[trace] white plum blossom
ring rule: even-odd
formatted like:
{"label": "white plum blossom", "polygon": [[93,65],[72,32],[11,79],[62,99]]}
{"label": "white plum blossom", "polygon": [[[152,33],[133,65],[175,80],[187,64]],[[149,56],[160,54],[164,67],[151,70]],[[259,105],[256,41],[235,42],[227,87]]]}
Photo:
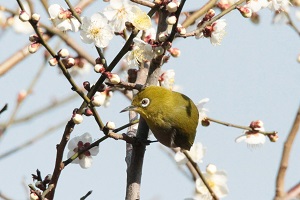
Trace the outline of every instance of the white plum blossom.
{"label": "white plum blossom", "polygon": [[130,22],[139,30],[146,30],[150,28],[151,28],[151,21],[150,17],[137,6],[132,4],[127,0],[110,0],[110,5],[105,8],[103,13],[107,18],[112,26],[114,31],[116,32],[120,32],[124,30],[125,28],[125,24],[126,22]]}
{"label": "white plum blossom", "polygon": [[225,29],[227,24],[226,23],[225,19],[220,19],[216,21],[212,24],[212,30],[211,34],[210,39],[211,44],[216,45],[220,45],[223,38],[226,32]]}
{"label": "white plum blossom", "polygon": [[200,122],[206,118],[207,116],[206,112],[208,112],[208,109],[204,108],[204,106],[208,101],[209,103],[209,98],[205,98],[201,100],[200,100],[196,106],[197,106],[199,114],[199,122]]}
{"label": "white plum blossom", "polygon": [[80,35],[83,42],[88,44],[93,43],[99,48],[103,48],[108,46],[109,42],[113,37],[113,31],[111,27],[108,23],[108,21],[106,17],[101,13],[96,13],[89,17],[83,17],[82,22]]}
{"label": "white plum blossom", "polygon": [[268,8],[272,10],[273,11],[283,11],[287,12],[289,11],[289,7],[291,4],[289,0],[271,0],[269,3]]}
{"label": "white plum blossom", "polygon": [[143,11],[137,6],[135,6],[132,8],[132,12],[134,13],[132,21],[131,21],[134,26],[139,30],[144,30],[144,31],[151,28],[152,26],[151,22],[151,18]]}
{"label": "white plum blossom", "polygon": [[125,28],[125,22],[129,22],[132,21],[133,15],[132,8],[135,6],[126,0],[110,0],[110,5],[105,8],[103,12],[103,13],[107,18],[110,22],[114,31],[116,32],[120,32],[124,30]]}
{"label": "white plum blossom", "polygon": [[257,12],[262,9],[268,7],[269,3],[267,0],[251,0],[247,2],[246,5],[246,6],[252,10],[252,12]]}
{"label": "white plum blossom", "polygon": [[[214,192],[218,198],[222,198],[228,195],[229,191],[227,185],[227,174],[223,171],[218,171],[215,165],[211,164],[209,164],[206,169],[206,172],[203,172],[203,175],[206,181],[210,187]],[[196,193],[197,191],[196,199],[212,199],[212,198],[208,190],[201,179],[199,177],[196,181]]]}
{"label": "white plum blossom", "polygon": [[155,56],[155,52],[153,50],[152,46],[146,42],[137,37],[133,39],[134,43],[133,50],[128,53],[127,55],[127,59],[128,65],[133,66],[133,67],[138,65],[140,63],[145,61],[149,61]]}
{"label": "white plum blossom", "polygon": [[[92,138],[90,134],[88,133],[84,133],[83,135],[72,138],[69,142],[68,145],[69,152],[67,157],[69,158],[73,156],[76,153],[84,148],[85,148],[91,145],[92,141]],[[96,156],[99,152],[99,146],[96,146],[85,152],[75,159],[72,163],[75,164],[79,164],[82,168],[86,169],[90,167],[91,167],[93,158],[92,157],[92,156]]]}
{"label": "white plum blossom", "polygon": [[76,32],[78,31],[80,26],[80,22],[75,18],[69,10],[65,10],[64,8],[57,4],[53,4],[49,6],[48,10],[50,17],[51,20],[54,26],[58,28],[58,29],[62,31],[66,31],[70,30],[74,32]]}
{"label": "white plum blossom", "polygon": [[168,89],[172,90],[173,88],[173,87],[175,80],[175,71],[172,69],[170,69],[166,71],[161,74],[159,78],[159,85]]}
{"label": "white plum blossom", "polygon": [[[189,154],[193,160],[193,161],[197,163],[201,163],[203,162],[202,160],[205,154],[206,150],[203,146],[202,143],[198,142],[193,144],[189,152]],[[179,151],[175,154],[174,158],[177,163],[177,164],[182,165],[187,163],[188,161],[188,160],[184,154],[180,151]]]}
{"label": "white plum blossom", "polygon": [[245,141],[249,147],[258,147],[264,144],[266,140],[266,136],[264,134],[257,132],[260,131],[265,131],[264,127],[263,126],[263,122],[259,120],[251,122],[250,127],[254,130],[245,130],[243,135],[240,136],[235,139],[235,142],[239,143],[240,142]]}
{"label": "white plum blossom", "polygon": [[205,27],[205,30],[200,32],[198,31],[200,30],[196,31],[195,38],[196,36],[196,40],[197,39],[205,37],[210,37],[210,41],[212,45],[216,46],[217,45],[221,45],[221,41],[222,41],[224,36],[226,33],[225,29],[227,25],[226,20],[224,19],[219,19],[212,23],[212,25]]}
{"label": "white plum blossom", "polygon": [[102,92],[96,92],[92,99],[92,104],[95,106],[101,106],[108,107],[110,104],[110,100],[113,94],[111,91],[106,90]]}

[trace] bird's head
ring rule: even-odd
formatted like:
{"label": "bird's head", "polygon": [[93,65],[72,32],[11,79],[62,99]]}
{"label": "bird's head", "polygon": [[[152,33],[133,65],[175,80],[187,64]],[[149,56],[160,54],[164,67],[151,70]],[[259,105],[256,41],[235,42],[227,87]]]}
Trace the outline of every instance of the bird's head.
{"label": "bird's head", "polygon": [[164,100],[171,92],[170,90],[157,86],[148,86],[137,94],[134,98],[130,106],[127,107],[120,112],[131,111],[135,111],[139,113],[142,117],[147,118],[149,117],[149,114],[154,113],[160,107],[161,107],[164,102]]}

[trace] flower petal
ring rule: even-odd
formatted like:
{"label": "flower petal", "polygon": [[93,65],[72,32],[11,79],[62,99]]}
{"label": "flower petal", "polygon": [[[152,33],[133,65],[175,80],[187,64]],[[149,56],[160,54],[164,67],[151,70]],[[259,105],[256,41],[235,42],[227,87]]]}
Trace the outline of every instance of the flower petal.
{"label": "flower petal", "polygon": [[91,156],[84,156],[83,158],[79,160],[79,162],[80,166],[84,169],[86,169],[90,167],[91,167],[93,159]]}
{"label": "flower petal", "polygon": [[99,146],[96,146],[92,148],[88,151],[91,153],[91,156],[96,156],[99,152]]}
{"label": "flower petal", "polygon": [[187,163],[188,159],[186,157],[182,152],[178,151],[175,155],[174,158],[178,165],[182,165]]}

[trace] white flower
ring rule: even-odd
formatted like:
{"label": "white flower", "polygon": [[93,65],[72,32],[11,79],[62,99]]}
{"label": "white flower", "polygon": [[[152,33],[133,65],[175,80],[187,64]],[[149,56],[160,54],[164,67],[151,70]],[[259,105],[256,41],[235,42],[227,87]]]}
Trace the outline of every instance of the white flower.
{"label": "white flower", "polygon": [[100,13],[96,13],[90,17],[83,17],[82,22],[80,35],[83,42],[88,44],[93,43],[98,47],[103,48],[108,46],[109,42],[113,37],[113,31],[111,27],[108,23],[107,19],[104,15]]}
{"label": "white flower", "polygon": [[[23,22],[20,20],[18,15],[15,15],[14,19],[13,17],[13,21],[12,25],[14,29],[17,33],[21,33],[28,34],[33,32],[34,31],[31,25],[27,20],[27,22]],[[29,6],[27,2],[26,1],[22,1],[22,3],[24,7],[25,12],[30,16],[31,16],[31,14]],[[21,11],[19,8],[19,12]]]}
{"label": "white flower", "polygon": [[269,3],[267,0],[251,0],[247,2],[246,6],[252,10],[253,12],[257,12],[263,8],[268,7]]}
{"label": "white flower", "polygon": [[226,24],[227,26],[225,19],[220,19],[216,21],[212,24],[212,30],[211,34],[210,39],[211,44],[216,45],[220,45],[223,38],[226,32],[225,30]]}
{"label": "white flower", "polygon": [[159,78],[159,82],[160,86],[164,87],[171,90],[173,89],[173,87],[175,80],[175,71],[172,69],[170,69],[166,71],[161,74]]}
{"label": "white flower", "polygon": [[[67,157],[69,158],[73,156],[76,153],[84,148],[85,148],[91,145],[92,141],[92,138],[90,134],[88,133],[84,133],[83,135],[75,137],[69,141],[68,145],[68,149],[70,150]],[[99,152],[99,146],[96,146],[85,152],[75,159],[72,163],[77,164],[79,164],[82,168],[86,169],[92,166],[92,156],[96,156]]]}
{"label": "white flower", "polygon": [[199,122],[200,122],[207,117],[206,112],[208,112],[208,109],[204,108],[204,106],[208,101],[209,103],[209,98],[205,98],[201,100],[200,100],[196,106],[197,106],[199,114]]}
{"label": "white flower", "polygon": [[265,143],[266,139],[265,135],[264,135],[260,133],[254,133],[250,131],[245,131],[244,134],[236,138],[235,141],[236,142],[238,143],[244,141],[251,147],[257,147],[263,145]]}
{"label": "white flower", "polygon": [[258,147],[264,144],[266,140],[266,136],[264,134],[257,132],[259,131],[263,131],[265,130],[263,126],[263,122],[259,120],[251,122],[251,123],[249,127],[253,129],[254,130],[249,131],[249,130],[244,131],[244,134],[236,138],[235,141],[236,142],[238,143],[242,141],[245,141],[249,147]]}
{"label": "white flower", "polygon": [[291,4],[289,0],[271,0],[269,3],[268,8],[273,11],[283,11],[287,12],[289,11],[289,7]]}
{"label": "white flower", "polygon": [[129,52],[128,56],[127,57],[127,61],[130,66],[136,66],[140,63],[145,61],[149,61],[153,58],[155,54],[152,48],[152,46],[139,38],[137,38],[137,37],[133,39],[134,43],[133,50]]}
{"label": "white flower", "polygon": [[146,30],[151,28],[152,26],[151,22],[151,18],[143,11],[139,8],[139,7],[136,6],[132,7],[132,12],[134,13],[132,21],[131,21],[134,26],[139,30]]}
{"label": "white flower", "polygon": [[132,8],[135,6],[131,4],[126,0],[110,0],[110,5],[108,6],[104,9],[103,13],[107,18],[110,22],[114,31],[116,32],[120,32],[124,30],[125,28],[125,22],[130,21],[132,21],[133,15]]}
{"label": "white flower", "polygon": [[[199,143],[194,143],[191,148],[189,152],[189,154],[193,160],[193,161],[197,163],[201,163],[203,162],[202,159],[203,158],[206,151],[207,150],[203,147],[202,143],[198,142]],[[180,151],[179,151],[175,154],[174,158],[176,162],[180,165],[186,164],[188,160],[184,154]]]}
{"label": "white flower", "polygon": [[96,92],[92,99],[92,104],[95,106],[102,106],[104,104],[106,97],[106,93],[104,92]]}
{"label": "white flower", "polygon": [[110,103],[110,101],[109,103],[111,96],[112,98],[113,93],[110,91],[104,90],[106,91],[100,92],[96,92],[92,99],[92,104],[95,106],[101,106],[108,107]]}
{"label": "white flower", "polygon": [[74,32],[76,32],[78,31],[80,26],[80,22],[75,18],[69,10],[65,10],[64,8],[57,4],[53,4],[49,6],[48,10],[50,17],[51,20],[55,27],[56,26],[59,30],[63,31],[67,31],[70,30]]}
{"label": "white flower", "polygon": [[[226,182],[227,184],[227,174],[223,171],[219,171],[217,170],[215,165],[209,164],[206,169],[206,172],[203,172],[203,175],[206,181],[210,187],[214,192],[218,198],[222,198],[228,195],[228,188]],[[211,199],[211,197],[208,190],[201,179],[199,177],[196,181],[196,190],[199,197],[200,195],[204,198],[202,199]],[[215,170],[211,170],[212,167]]]}

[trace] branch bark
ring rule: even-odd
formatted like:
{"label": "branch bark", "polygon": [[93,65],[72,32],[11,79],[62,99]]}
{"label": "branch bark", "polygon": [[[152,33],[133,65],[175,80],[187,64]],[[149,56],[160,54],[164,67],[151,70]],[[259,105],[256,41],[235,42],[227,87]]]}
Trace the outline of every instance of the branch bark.
{"label": "branch bark", "polygon": [[295,139],[297,133],[299,129],[300,121],[300,107],[299,107],[291,130],[284,144],[284,149],[283,149],[281,161],[277,177],[276,184],[276,189],[275,200],[279,200],[284,199],[284,198],[286,194],[284,187],[284,182],[286,171],[288,167],[289,158],[292,146]]}

